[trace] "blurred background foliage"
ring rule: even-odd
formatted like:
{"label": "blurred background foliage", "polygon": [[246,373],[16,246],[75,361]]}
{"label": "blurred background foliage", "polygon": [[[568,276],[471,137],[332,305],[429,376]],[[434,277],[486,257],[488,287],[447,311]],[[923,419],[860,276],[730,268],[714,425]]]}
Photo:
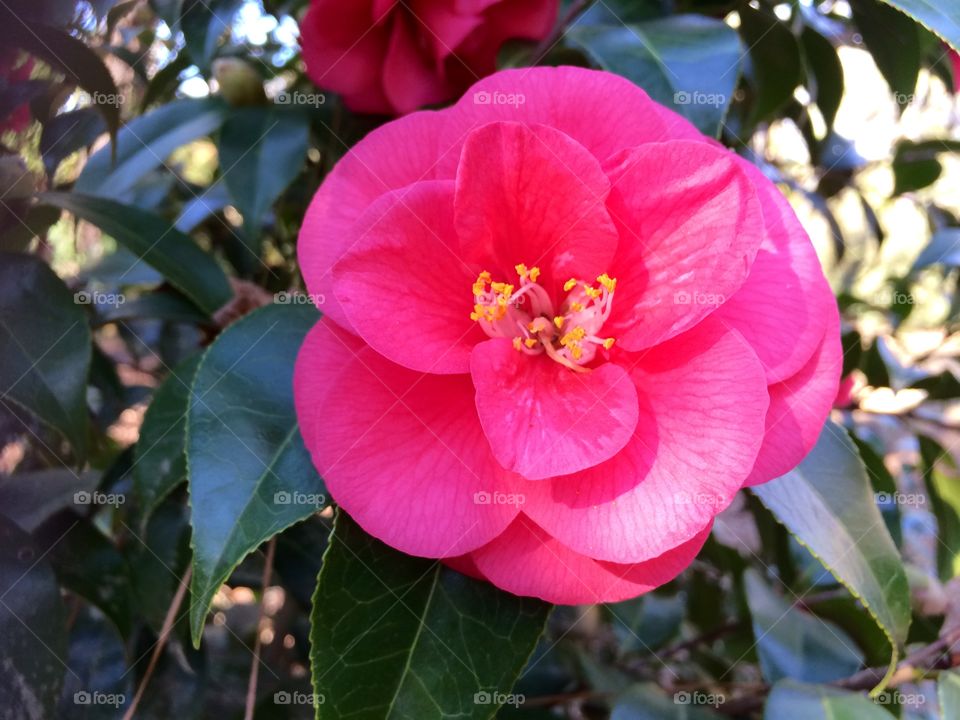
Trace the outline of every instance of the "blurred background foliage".
{"label": "blurred background foliage", "polygon": [[[198,0],[7,0],[0,10],[0,368],[0,600],[3,718],[112,718],[176,718],[242,717],[252,661],[259,670],[256,718],[310,718],[310,640],[311,598],[334,516],[295,431],[289,384],[295,350],[316,315],[303,293],[294,253],[299,222],[323,176],[352,144],[387,118],[354,115],[305,79],[296,42],[304,1]],[[566,24],[541,45],[511,44],[501,52],[502,65],[582,64],[619,72],[756,164],[785,191],[816,245],[844,317],[845,378],[833,420],[846,428],[863,461],[823,441],[799,473],[809,477],[809,504],[847,532],[882,516],[882,537],[854,560],[804,534],[803,519],[764,493],[744,494],[723,515],[703,554],[681,577],[653,594],[608,607],[556,608],[514,692],[525,701],[499,711],[508,718],[960,718],[960,649],[960,477],[958,473],[960,174],[956,63],[946,42],[960,42],[960,13],[948,3],[860,1],[607,0],[566,4]],[[275,492],[270,475],[281,462],[296,470],[295,491],[320,497],[310,508],[256,509],[252,497]],[[218,474],[235,443],[256,445],[257,464]],[[279,324],[285,331],[254,359],[243,351]],[[116,694],[116,704],[82,703],[77,692]],[[229,429],[203,425],[207,413],[233,413]],[[832,485],[833,480],[857,476],[859,495]],[[877,586],[863,593],[865,568]],[[889,687],[867,697],[886,675]]]}

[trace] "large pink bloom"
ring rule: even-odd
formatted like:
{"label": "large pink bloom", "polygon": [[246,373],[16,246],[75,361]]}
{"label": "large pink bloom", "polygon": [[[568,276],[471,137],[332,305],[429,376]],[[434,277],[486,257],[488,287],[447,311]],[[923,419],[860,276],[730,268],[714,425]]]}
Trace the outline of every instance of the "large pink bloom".
{"label": "large pink bloom", "polygon": [[[311,293],[325,296],[325,316],[310,333],[296,362],[295,393],[303,437],[334,499],[371,534],[407,553],[435,558],[514,593],[561,603],[613,601],[635,596],[672,579],[695,558],[718,514],[742,486],[766,481],[794,467],[813,446],[836,394],[841,363],[837,308],[812,247],[786,200],[755,167],[700,135],[692,126],[621,77],[576,67],[504,71],[479,82],[457,105],[443,111],[415,113],[380,128],[354,147],[326,179],[307,212],[299,242],[301,268]],[[523,104],[475,104],[476,92],[524,99]]]}
{"label": "large pink bloom", "polygon": [[455,97],[477,79],[494,72],[497,53],[507,39],[539,40],[548,35],[556,20],[560,0],[313,0],[301,24],[301,43],[308,74],[319,87],[340,93],[353,111],[398,115]]}

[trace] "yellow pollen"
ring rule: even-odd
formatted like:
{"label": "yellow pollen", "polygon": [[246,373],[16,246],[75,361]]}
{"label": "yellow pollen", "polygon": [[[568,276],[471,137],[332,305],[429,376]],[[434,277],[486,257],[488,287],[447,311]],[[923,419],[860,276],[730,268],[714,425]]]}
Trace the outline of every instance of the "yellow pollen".
{"label": "yellow pollen", "polygon": [[584,283],[583,289],[587,296],[593,299],[598,299],[602,294],[600,290]]}
{"label": "yellow pollen", "polygon": [[537,282],[538,279],[541,273],[540,269],[537,267],[532,267],[529,272],[529,277],[532,282]]}
{"label": "yellow pollen", "polygon": [[572,302],[571,304],[571,308],[576,312],[581,312],[584,308],[583,304],[578,302]]}
{"label": "yellow pollen", "polygon": [[582,355],[582,348],[578,345],[574,345],[571,349],[571,354],[575,360],[579,360]]}
{"label": "yellow pollen", "polygon": [[564,323],[564,317],[562,316],[556,316],[554,319],[554,323],[558,329],[561,329]]}
{"label": "yellow pollen", "polygon": [[491,280],[491,274],[487,271],[483,271],[478,275],[477,279],[473,285],[473,295],[480,295],[485,292],[486,286]]}
{"label": "yellow pollen", "polygon": [[581,327],[578,326],[567,333],[561,338],[560,342],[562,346],[567,346],[576,344],[585,337],[585,330]]}
{"label": "yellow pollen", "polygon": [[571,278],[563,284],[563,288],[565,292],[569,292],[571,290],[576,286],[577,282],[576,278]]}
{"label": "yellow pollen", "polygon": [[522,339],[518,336],[513,338],[513,346],[515,350],[520,351],[522,347],[521,340]]}
{"label": "yellow pollen", "polygon": [[529,272],[526,265],[522,263],[515,265],[515,270],[521,279],[527,279]]}
{"label": "yellow pollen", "polygon": [[616,339],[611,337],[604,340],[602,344],[606,350],[610,350],[616,342]]}
{"label": "yellow pollen", "polygon": [[598,281],[608,292],[612,294],[616,287],[617,282],[615,278],[610,278],[606,273],[602,273],[597,279],[597,283]]}
{"label": "yellow pollen", "polygon": [[524,342],[527,348],[531,348],[531,349],[537,345],[538,341],[534,338],[527,338]]}

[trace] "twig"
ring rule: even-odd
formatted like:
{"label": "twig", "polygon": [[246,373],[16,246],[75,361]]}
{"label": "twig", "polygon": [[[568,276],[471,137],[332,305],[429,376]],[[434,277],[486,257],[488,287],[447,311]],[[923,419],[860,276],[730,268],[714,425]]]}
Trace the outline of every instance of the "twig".
{"label": "twig", "polygon": [[256,699],[261,648],[261,627],[263,623],[265,613],[264,602],[264,597],[271,578],[276,544],[275,538],[271,538],[267,546],[266,555],[262,579],[262,596],[259,611],[253,653],[253,659],[249,677],[245,708],[244,720],[253,720]]}
{"label": "twig", "polygon": [[154,648],[146,670],[130,706],[123,716],[123,720],[132,720],[139,703],[152,676],[161,655],[164,649],[177,619],[179,610],[188,589],[192,573],[192,566],[189,566],[184,574],[166,615],[157,641]]}

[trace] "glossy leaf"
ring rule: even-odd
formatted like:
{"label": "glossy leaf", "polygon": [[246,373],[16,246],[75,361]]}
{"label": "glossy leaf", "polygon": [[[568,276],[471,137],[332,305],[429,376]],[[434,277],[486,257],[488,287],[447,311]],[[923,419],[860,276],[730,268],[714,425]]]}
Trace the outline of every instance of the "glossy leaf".
{"label": "glossy leaf", "polygon": [[117,631],[102,617],[84,608],[72,624],[66,661],[70,670],[65,676],[58,717],[67,720],[113,720],[119,717],[132,699],[134,676],[128,669],[125,646]]}
{"label": "glossy leaf", "polygon": [[67,468],[28,472],[20,472],[7,476],[0,476],[0,506],[7,515],[16,518],[17,524],[26,531],[32,532],[48,518],[59,511],[69,508],[76,509],[75,496],[79,493],[90,494],[97,486],[101,473],[89,471],[77,473]]}
{"label": "glossy leaf", "polygon": [[194,551],[192,585],[191,625],[195,644],[199,643],[206,614],[215,592],[246,555],[284,528],[313,514],[326,504],[325,490],[300,436],[293,404],[292,376],[295,358],[305,335],[319,317],[313,306],[272,305],[261,309],[229,326],[207,350],[197,371],[191,392],[187,428],[187,454]]}
{"label": "glossy leaf", "polygon": [[945,582],[960,574],[960,470],[952,454],[931,438],[921,435],[918,438],[920,447],[923,476],[938,526],[937,561],[940,578]]}
{"label": "glossy leaf", "polygon": [[780,595],[753,569],[748,569],[744,576],[746,598],[750,610],[761,668],[765,679],[772,683],[785,678],[817,683],[833,681],[851,675],[862,667],[863,657],[852,639],[839,627],[830,622],[822,620],[798,607],[800,600],[788,592],[786,596]]}
{"label": "glossy leaf", "polygon": [[281,106],[241,108],[234,110],[222,127],[219,140],[220,161],[223,171],[222,180],[241,214],[249,235],[256,232],[263,216],[277,198],[298,175],[305,161],[308,147],[308,117],[302,112]]}
{"label": "glossy leaf", "polygon": [[18,720],[45,720],[54,717],[65,670],[63,662],[66,649],[66,616],[61,602],[60,591],[49,563],[44,557],[45,548],[38,548],[27,534],[4,516],[0,515],[0,629],[0,695],[3,699],[3,713],[16,708]]}
{"label": "glossy leaf", "polygon": [[960,6],[954,3],[935,0],[883,0],[888,4],[911,16],[916,21],[937,35],[943,40],[951,45],[955,50],[960,51]]}
{"label": "glossy leaf", "polygon": [[911,618],[908,583],[901,559],[875,503],[873,490],[857,450],[843,429],[829,422],[824,428],[815,447],[797,468],[782,477],[753,489],[763,503],[791,533],[801,543],[862,603],[887,636],[891,646],[891,657],[888,675],[881,684],[885,684],[897,661],[900,646],[905,642]]}
{"label": "glossy leaf", "polygon": [[146,524],[157,505],[179,484],[187,479],[186,457],[185,452],[187,415],[191,387],[202,356],[198,354],[173,368],[164,382],[156,392],[144,416],[136,449],[133,479],[135,491],[140,509],[142,527]]}
{"label": "glossy leaf", "polygon": [[802,684],[789,680],[783,680],[775,685],[768,696],[764,711],[764,720],[893,720],[894,716],[872,701],[865,694],[850,692],[827,686]]}
{"label": "glossy leaf", "polygon": [[802,70],[799,45],[789,28],[771,12],[745,7],[740,10],[741,25],[740,30],[745,45],[749,48],[755,93],[750,116],[753,122],[764,120],[781,108],[792,98],[794,90],[801,82]]}
{"label": "glossy leaf", "polygon": [[160,216],[104,198],[74,193],[44,193],[39,196],[43,202],[56,206],[98,227],[164,275],[168,281],[195,302],[199,308],[211,314],[224,305],[233,295],[226,276],[218,264],[187,236],[179,232]]}
{"label": "glossy leaf", "polygon": [[32,256],[17,254],[0,254],[0,351],[3,359],[0,363],[0,407],[11,402],[23,407],[67,438],[80,460],[86,455],[88,422],[86,388],[91,356],[91,334],[83,307],[75,303],[73,295],[47,265]]}
{"label": "glossy leaf", "polygon": [[698,15],[678,15],[672,17],[628,25],[575,25],[566,35],[567,40],[584,51],[598,66],[626,77],[644,89],[652,98],[685,116],[707,135],[717,136],[725,117],[739,78],[743,50],[736,32],[721,21]]}
{"label": "glossy leaf", "polygon": [[863,40],[888,84],[898,104],[904,106],[912,101],[920,68],[920,36],[917,26],[909,16],[878,0],[850,0],[854,21],[862,36]]}
{"label": "glossy leaf", "polygon": [[177,100],[139,117],[126,124],[117,139],[116,159],[114,163],[107,149],[102,149],[90,157],[74,186],[75,192],[117,199],[125,195],[137,182],[151,171],[163,165],[174,150],[198,138],[214,132],[222,123],[228,112],[227,106],[220,98],[188,98]]}
{"label": "glossy leaf", "polygon": [[182,0],[180,23],[188,51],[194,63],[204,70],[209,66],[216,53],[220,38],[229,31],[233,16],[239,10],[243,0]]}
{"label": "glossy leaf", "polygon": [[90,146],[105,131],[106,126],[101,115],[96,109],[88,107],[58,115],[48,121],[44,125],[39,147],[47,174],[52,177],[60,163],[72,153]]}
{"label": "glossy leaf", "polygon": [[800,39],[809,73],[813,75],[814,97],[828,128],[832,128],[842,98],[844,87],[843,70],[836,49],[830,41],[808,25],[801,34]]}
{"label": "glossy leaf", "polygon": [[318,580],[311,619],[311,661],[315,693],[325,701],[317,706],[318,720],[363,717],[369,720],[439,717],[490,718],[506,702],[520,671],[536,645],[550,608],[539,600],[517,597],[448,569],[437,561],[407,556],[370,537],[346,515],[340,511]]}

